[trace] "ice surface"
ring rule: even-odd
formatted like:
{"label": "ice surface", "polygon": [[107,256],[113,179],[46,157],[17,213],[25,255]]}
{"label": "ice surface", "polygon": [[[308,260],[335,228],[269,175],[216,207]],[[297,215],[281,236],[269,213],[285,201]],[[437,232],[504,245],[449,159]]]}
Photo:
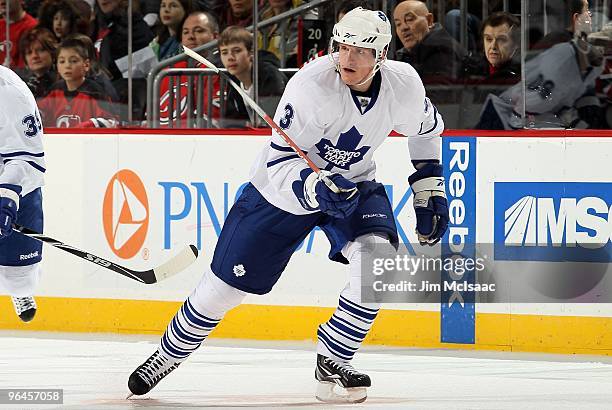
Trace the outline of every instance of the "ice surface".
{"label": "ice surface", "polygon": [[[314,364],[315,360],[314,345],[309,343],[293,344],[278,342],[254,342],[211,339],[150,393],[144,397],[126,400],[128,375],[156,349],[156,337],[38,333],[0,332],[0,388],[64,388],[64,408],[126,409],[151,407],[177,409],[220,408],[331,408],[330,404],[318,403],[315,398]],[[355,367],[369,374],[373,382],[367,401],[357,406],[365,408],[439,409],[544,409],[612,408],[612,362],[609,358],[592,356],[569,356],[448,350],[391,349],[366,347],[354,360]],[[47,406],[23,406],[23,408],[54,408]]]}

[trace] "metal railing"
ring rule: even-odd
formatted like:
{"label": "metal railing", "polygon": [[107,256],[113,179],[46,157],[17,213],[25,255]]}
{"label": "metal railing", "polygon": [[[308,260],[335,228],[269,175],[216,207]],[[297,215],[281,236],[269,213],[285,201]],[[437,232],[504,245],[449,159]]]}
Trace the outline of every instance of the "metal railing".
{"label": "metal railing", "polygon": [[[160,98],[160,87],[161,81],[157,81],[157,76],[162,72],[177,63],[188,60],[188,57],[183,53],[165,60],[161,62],[152,69],[147,78],[147,125],[152,128],[159,125],[159,112],[155,107],[159,108]],[[273,17],[257,23],[256,28],[260,29],[275,24],[280,21],[308,11],[330,2],[333,0],[314,0]],[[204,53],[204,56],[209,51],[217,47],[218,42],[215,40],[193,49],[199,53]],[[254,55],[257,56],[257,42],[255,38],[254,45]],[[247,30],[253,31],[253,25],[247,27]],[[258,96],[255,92],[255,101],[258,102]],[[256,67],[256,60],[253,65]]]}

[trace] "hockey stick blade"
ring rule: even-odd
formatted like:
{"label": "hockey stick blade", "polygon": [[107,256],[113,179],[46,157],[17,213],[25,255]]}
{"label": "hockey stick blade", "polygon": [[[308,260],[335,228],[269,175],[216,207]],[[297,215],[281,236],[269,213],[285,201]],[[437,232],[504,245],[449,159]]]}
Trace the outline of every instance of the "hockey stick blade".
{"label": "hockey stick blade", "polygon": [[161,265],[152,269],[141,271],[133,270],[72,246],[61,242],[55,239],[18,225],[14,225],[14,229],[18,232],[65,251],[90,262],[103,267],[120,274],[130,279],[146,284],[153,284],[170,277],[182,271],[192,264],[198,258],[198,251],[196,246],[192,245],[187,246],[179,253]]}

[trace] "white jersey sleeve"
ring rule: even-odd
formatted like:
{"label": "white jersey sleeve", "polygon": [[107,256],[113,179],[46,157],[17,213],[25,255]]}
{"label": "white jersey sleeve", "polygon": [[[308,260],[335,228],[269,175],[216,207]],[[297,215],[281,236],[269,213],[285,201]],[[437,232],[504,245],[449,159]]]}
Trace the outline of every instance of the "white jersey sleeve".
{"label": "white jersey sleeve", "polygon": [[440,135],[444,129],[444,123],[442,117],[436,108],[426,96],[424,87],[421,80],[416,72],[409,64],[393,61],[386,62],[392,71],[402,76],[402,80],[397,82],[396,91],[396,100],[397,110],[396,117],[405,120],[394,125],[394,130],[399,133],[408,137],[408,144],[411,161],[436,159],[440,161],[441,153],[441,140]]}
{"label": "white jersey sleeve", "polygon": [[[325,114],[326,101],[324,95],[333,91],[325,89],[325,85],[320,83],[316,80],[320,71],[324,71],[334,68],[330,66],[316,67],[311,62],[293,77],[288,83],[278,105],[273,119],[295,144],[308,155],[308,151],[325,133],[325,124],[329,122],[329,117],[334,115],[328,110]],[[272,130],[272,136],[269,146],[262,151],[251,172],[251,180],[265,198],[281,208],[297,213],[310,213],[304,209],[300,209],[294,191],[294,183],[301,180],[300,173],[309,168],[305,161],[298,156],[295,152],[276,131]]]}
{"label": "white jersey sleeve", "polygon": [[26,84],[10,69],[0,65],[0,184],[10,184],[22,187],[21,195],[23,196],[42,186],[44,182],[43,175],[45,171],[44,153],[42,141],[43,133],[42,125],[35,99]]}

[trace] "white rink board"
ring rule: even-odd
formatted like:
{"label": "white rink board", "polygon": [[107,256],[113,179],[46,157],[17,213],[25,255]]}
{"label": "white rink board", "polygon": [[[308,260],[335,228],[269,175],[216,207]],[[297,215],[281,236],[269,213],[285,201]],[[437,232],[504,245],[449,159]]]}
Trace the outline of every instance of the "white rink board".
{"label": "white rink board", "polygon": [[[164,261],[186,244],[196,242],[198,228],[196,188],[192,184],[205,184],[215,215],[222,224],[225,209],[231,206],[238,188],[247,181],[251,164],[257,154],[268,142],[268,137],[249,135],[190,136],[186,135],[89,135],[85,136],[55,134],[46,136],[45,144],[47,167],[45,198],[45,233],[67,243],[136,269],[145,269]],[[612,182],[612,138],[478,138],[477,238],[479,242],[490,242],[493,237],[493,181],[571,181]],[[157,285],[147,286],[129,280],[59,250],[46,247],[43,262],[44,274],[39,289],[41,295],[53,296],[182,301],[196,284],[205,265],[210,263],[217,235],[205,203],[200,197],[202,250],[199,260],[186,271]],[[345,266],[327,261],[328,244],[322,232],[317,231],[310,252],[306,253],[307,244],[298,250],[274,290],[268,295],[248,298],[247,303],[272,305],[335,306],[338,294],[345,284]],[[142,251],[126,261],[114,255],[104,235],[102,213],[105,191],[114,174],[121,169],[131,169],[141,178],[147,192],[149,207],[149,228],[143,247],[151,256],[145,261]],[[395,209],[408,188],[407,177],[412,171],[405,137],[392,137],[377,151],[379,181],[393,186],[392,203]],[[501,313],[509,312],[560,315],[612,316],[612,308],[607,305],[556,305],[535,305],[507,306],[501,305],[477,306],[478,311]],[[160,183],[174,183],[187,187],[193,201],[187,217],[171,224],[171,250],[164,250],[164,191]],[[410,199],[399,213],[399,223],[411,242],[416,241],[413,234],[414,216]],[[439,305],[392,305],[394,309],[439,311]],[[176,213],[184,207],[184,200],[176,189],[171,198],[171,211]]]}

